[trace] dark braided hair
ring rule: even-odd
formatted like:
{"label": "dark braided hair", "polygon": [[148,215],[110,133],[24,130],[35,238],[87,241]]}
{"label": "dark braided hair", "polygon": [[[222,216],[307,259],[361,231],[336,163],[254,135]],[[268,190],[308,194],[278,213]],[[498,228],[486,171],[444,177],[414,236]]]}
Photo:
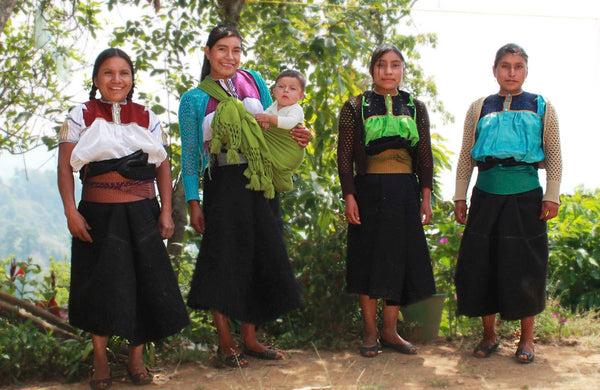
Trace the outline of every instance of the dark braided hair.
{"label": "dark braided hair", "polygon": [[130,68],[132,77],[132,85],[130,90],[126,98],[128,100],[131,102],[135,85],[134,78],[134,67],[132,62],[129,56],[122,50],[118,48],[110,48],[101,52],[96,59],[94,64],[92,76],[92,87],[90,92],[89,99],[92,100],[96,99],[95,95],[98,89],[94,83],[94,79],[98,74],[100,66],[108,59],[114,57],[120,57],[124,59],[128,64]]}
{"label": "dark braided hair", "polygon": [[[240,34],[234,26],[226,25],[219,25],[214,27],[209,34],[206,45],[210,48],[214,46],[216,42],[223,38],[234,36],[239,38],[240,42],[244,42]],[[201,74],[201,81],[208,75],[209,75],[211,70],[210,63],[208,59],[205,54]]]}

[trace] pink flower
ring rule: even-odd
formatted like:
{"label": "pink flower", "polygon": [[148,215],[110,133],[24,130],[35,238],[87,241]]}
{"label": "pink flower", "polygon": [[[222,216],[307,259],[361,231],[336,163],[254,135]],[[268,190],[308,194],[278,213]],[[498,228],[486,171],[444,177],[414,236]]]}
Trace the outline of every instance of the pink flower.
{"label": "pink flower", "polygon": [[454,300],[457,300],[457,296],[456,293],[454,296]]}
{"label": "pink flower", "polygon": [[448,238],[444,237],[442,237],[439,241],[440,244],[447,244],[448,242]]}
{"label": "pink flower", "polygon": [[551,315],[555,318],[559,317],[558,316],[558,313],[554,313]]}
{"label": "pink flower", "polygon": [[562,323],[566,323],[567,321],[567,319],[563,317],[561,317],[560,320]]}
{"label": "pink flower", "polygon": [[463,236],[463,232],[457,232],[457,235],[461,237]]}

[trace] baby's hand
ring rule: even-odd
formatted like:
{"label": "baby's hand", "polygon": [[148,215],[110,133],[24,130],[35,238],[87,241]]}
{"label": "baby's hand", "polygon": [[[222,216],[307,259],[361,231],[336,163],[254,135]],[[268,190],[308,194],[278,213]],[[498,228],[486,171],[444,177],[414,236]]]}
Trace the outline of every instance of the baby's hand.
{"label": "baby's hand", "polygon": [[270,128],[270,124],[267,122],[258,121],[259,125],[261,126],[263,130],[268,130]]}

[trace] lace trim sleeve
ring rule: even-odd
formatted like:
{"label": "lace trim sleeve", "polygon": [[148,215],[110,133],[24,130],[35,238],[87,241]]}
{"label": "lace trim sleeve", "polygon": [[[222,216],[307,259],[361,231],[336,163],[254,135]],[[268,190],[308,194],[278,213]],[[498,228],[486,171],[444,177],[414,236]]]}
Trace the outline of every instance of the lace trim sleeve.
{"label": "lace trim sleeve", "polygon": [[461,200],[466,200],[467,191],[475,163],[471,156],[471,150],[475,141],[475,133],[481,110],[485,98],[481,98],[471,104],[465,118],[463,134],[462,145],[457,166],[456,175],[455,194],[453,198],[454,201]]}
{"label": "lace trim sleeve", "polygon": [[544,128],[543,143],[545,159],[539,166],[546,169],[546,192],[542,200],[560,203],[560,185],[562,178],[562,161],[558,117],[555,108],[551,103],[547,101],[546,110],[544,117]]}
{"label": "lace trim sleeve", "polygon": [[419,139],[417,154],[418,155],[417,160],[416,172],[419,178],[421,188],[433,188],[433,159],[430,134],[430,123],[427,109],[424,103],[416,99],[414,101],[416,110],[417,124]]}
{"label": "lace trim sleeve", "polygon": [[357,106],[355,97],[346,101],[341,110],[339,118],[338,131],[337,160],[338,168],[338,172],[342,189],[342,193],[344,197],[349,194],[356,194],[353,177],[354,175],[354,168],[353,153],[356,127],[355,118]]}

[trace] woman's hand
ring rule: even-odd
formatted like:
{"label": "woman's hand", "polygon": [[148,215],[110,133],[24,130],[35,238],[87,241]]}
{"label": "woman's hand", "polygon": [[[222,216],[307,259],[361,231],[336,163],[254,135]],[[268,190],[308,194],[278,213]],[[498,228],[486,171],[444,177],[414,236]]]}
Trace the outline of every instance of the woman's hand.
{"label": "woman's hand", "polygon": [[432,217],[431,196],[431,188],[422,188],[422,198],[420,208],[420,216],[422,225],[426,225],[430,223]]}
{"label": "woman's hand", "polygon": [[167,239],[173,235],[174,231],[174,224],[171,213],[168,211],[161,211],[158,221],[158,228],[162,238]]}
{"label": "woman's hand", "polygon": [[92,229],[83,216],[79,212],[79,211],[75,209],[70,211],[65,214],[67,219],[68,228],[72,236],[82,241],[91,243],[93,241],[88,231]]}
{"label": "woman's hand", "polygon": [[459,200],[455,201],[455,206],[454,213],[456,222],[460,223],[461,224],[466,225],[467,221],[467,208],[466,201],[464,200]]}
{"label": "woman's hand", "polygon": [[204,217],[202,209],[199,204],[198,200],[189,200],[190,212],[190,223],[196,232],[200,233],[204,233],[205,224],[204,223]]}
{"label": "woman's hand", "polygon": [[541,220],[547,221],[557,216],[559,207],[559,204],[556,203],[551,201],[543,201],[542,204],[542,210],[540,215],[539,218]]}
{"label": "woman's hand", "polygon": [[345,198],[345,215],[347,220],[350,224],[359,225],[361,224],[360,219],[359,213],[359,209],[355,198],[353,194],[348,194]]}
{"label": "woman's hand", "polygon": [[306,147],[310,141],[311,136],[311,132],[304,126],[302,125],[298,125],[290,131],[291,137],[297,142],[300,147],[305,148],[307,148]]}

